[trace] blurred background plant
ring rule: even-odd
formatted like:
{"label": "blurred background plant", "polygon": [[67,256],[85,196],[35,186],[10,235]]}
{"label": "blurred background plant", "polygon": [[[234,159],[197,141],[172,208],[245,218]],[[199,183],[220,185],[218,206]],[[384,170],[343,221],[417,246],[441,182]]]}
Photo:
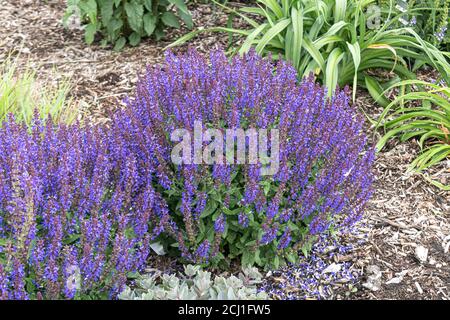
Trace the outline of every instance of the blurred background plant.
{"label": "blurred background plant", "polygon": [[170,28],[180,28],[181,24],[180,21],[184,22],[188,28],[192,28],[193,24],[191,16],[184,0],[133,0],[129,1],[125,0],[67,0],[67,10],[63,20],[66,26],[70,18],[79,18],[82,24],[85,24],[85,41],[89,44],[93,43],[97,34],[102,36],[101,44],[105,46],[109,43],[114,44],[114,50],[121,50],[127,42],[133,46],[138,45],[143,37],[154,36],[155,40],[159,40],[165,36],[165,29]]}
{"label": "blurred background plant", "polygon": [[49,115],[57,122],[72,123],[81,113],[78,105],[69,96],[69,92],[71,87],[67,79],[62,81],[55,86],[45,84],[38,80],[36,73],[31,67],[27,65],[19,70],[17,59],[8,58],[0,64],[0,124],[4,121],[8,114],[12,113],[17,121],[23,121],[29,126],[31,122],[36,108],[42,119],[46,119]]}
{"label": "blurred background plant", "polygon": [[450,51],[450,37],[448,31],[450,0],[401,0],[397,1],[389,0],[379,0],[378,2],[385,16],[389,13],[389,9],[393,7],[396,13],[403,15],[401,22],[401,26],[410,26],[423,38],[443,50]]}
{"label": "blurred background plant", "polygon": [[[355,99],[357,85],[368,88],[371,95],[378,97],[378,102],[385,106],[390,102],[378,94],[396,82],[406,79],[416,79],[415,71],[421,66],[427,64],[438,70],[441,76],[448,83],[450,79],[450,67],[447,56],[431,43],[424,40],[411,27],[399,26],[398,22],[403,16],[390,10],[388,18],[384,18],[374,0],[353,1],[341,0],[334,1],[328,0],[315,1],[307,0],[258,0],[258,5],[235,9],[216,3],[225,10],[244,19],[251,26],[247,30],[220,27],[194,30],[168,46],[172,47],[186,42],[201,32],[216,31],[244,36],[245,40],[236,48],[231,50],[231,54],[242,54],[254,47],[259,54],[271,54],[278,58],[283,58],[291,62],[298,71],[300,78],[312,73],[329,88],[330,95],[337,85],[341,86],[349,84],[353,86],[353,99]],[[369,70],[383,69],[389,72],[388,80],[369,76]]]}

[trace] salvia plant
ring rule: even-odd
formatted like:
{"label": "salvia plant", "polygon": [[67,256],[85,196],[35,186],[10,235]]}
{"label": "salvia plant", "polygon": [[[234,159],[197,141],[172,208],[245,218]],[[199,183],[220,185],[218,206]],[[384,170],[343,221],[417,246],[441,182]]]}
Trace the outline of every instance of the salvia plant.
{"label": "salvia plant", "polygon": [[268,298],[265,292],[258,292],[257,285],[262,282],[262,276],[256,268],[245,268],[237,277],[233,275],[229,276],[215,276],[213,280],[211,272],[203,271],[199,266],[187,265],[184,269],[184,273],[179,275],[173,274],[147,274],[139,277],[135,282],[133,288],[127,286],[124,290],[118,297],[123,300],[264,300]]}
{"label": "salvia plant", "polygon": [[[401,141],[412,139],[417,139],[422,150],[421,154],[412,162],[411,168],[422,171],[442,161],[446,161],[450,156],[450,89],[439,84],[416,80],[407,83],[425,87],[428,90],[423,90],[406,93],[399,96],[385,109],[378,122],[385,130],[385,134],[379,141],[377,145],[377,149],[382,149],[389,140],[398,135]],[[450,190],[450,186],[441,184],[437,181],[430,181],[434,184],[443,189]],[[392,107],[400,105],[400,107],[391,112]]]}
{"label": "salvia plant", "polygon": [[96,34],[101,34],[103,44],[112,43],[115,50],[120,50],[127,42],[134,47],[141,42],[141,38],[153,36],[158,40],[165,36],[165,29],[170,28],[180,28],[182,20],[191,29],[193,25],[191,15],[184,0],[68,0],[67,9],[64,19],[66,25],[69,18],[75,15],[80,18],[85,25],[85,41],[89,44],[93,43]]}
{"label": "salvia plant", "polygon": [[[161,244],[165,252],[181,257],[181,261],[225,267],[234,259],[240,259],[242,266],[277,267],[296,260],[299,254],[307,254],[316,237],[348,230],[361,218],[366,201],[370,198],[374,149],[368,146],[362,119],[350,103],[348,89],[339,90],[329,99],[325,89],[308,77],[299,83],[295,69],[285,62],[261,58],[253,51],[230,62],[223,52],[214,52],[207,58],[192,50],[179,57],[167,52],[165,64],[149,68],[139,81],[135,96],[126,101],[127,107],[116,112],[108,125],[56,124],[51,117],[43,124],[37,114],[30,129],[10,116],[0,129],[0,296],[4,298],[58,298],[115,297],[123,288],[128,276],[140,271],[144,266],[153,243]],[[192,134],[197,121],[219,132],[229,129],[270,129],[271,136],[265,152],[269,158],[275,153],[276,139],[272,132],[279,132],[279,155],[276,172],[271,175],[262,175],[267,166],[266,156],[254,163],[239,162],[225,153],[226,163],[201,164],[173,163],[172,152],[179,142],[171,138],[175,129],[181,128]],[[243,143],[250,150],[250,138]],[[207,149],[207,139],[199,144]],[[220,155],[220,148],[214,151],[216,157]]]}
{"label": "salvia plant", "polygon": [[[171,46],[182,44],[201,32],[212,31],[224,32],[244,36],[244,42],[231,53],[246,53],[253,47],[260,54],[272,54],[290,61],[301,77],[314,73],[318,80],[328,87],[330,95],[337,85],[352,85],[354,100],[357,86],[368,87],[370,93],[375,97],[381,91],[392,84],[370,76],[370,70],[382,69],[395,75],[394,81],[401,79],[415,79],[414,70],[425,63],[440,71],[440,75],[448,82],[450,78],[450,67],[447,56],[432,44],[422,39],[411,26],[404,26],[398,22],[403,16],[390,9],[387,17],[383,16],[380,8],[377,9],[375,0],[354,1],[340,0],[323,0],[319,1],[305,0],[258,0],[258,6],[250,6],[235,10],[220,4],[225,10],[239,16],[248,23],[249,29],[240,29],[219,27],[192,31],[174,42]],[[386,101],[379,101],[385,105]]]}
{"label": "salvia plant", "polygon": [[132,163],[121,163],[109,156],[108,134],[100,127],[59,124],[55,125],[51,118],[44,124],[36,119],[31,129],[10,119],[0,128],[0,298],[11,299],[108,298],[120,292],[129,272],[133,272],[143,265],[148,254],[150,236],[147,232],[148,215],[131,209],[140,200],[132,195],[133,178],[126,169],[116,180],[117,168],[134,166]]}
{"label": "salvia plant", "polygon": [[[332,98],[328,99],[326,89],[315,84],[311,77],[298,83],[295,68],[281,61],[274,66],[273,60],[261,58],[253,51],[242,58],[236,57],[230,62],[223,52],[213,52],[209,59],[191,50],[188,54],[176,56],[168,52],[164,65],[154,68],[149,68],[138,84],[136,95],[124,110],[115,117],[116,128],[114,132],[130,142],[119,143],[125,147],[116,149],[129,155],[135,155],[141,178],[154,180],[151,198],[155,210],[163,223],[161,240],[168,250],[175,249],[186,260],[201,263],[227,263],[229,259],[240,258],[243,265],[278,266],[286,261],[296,261],[297,250],[307,251],[317,234],[351,225],[360,219],[365,204],[371,193],[371,166],[374,156],[372,148],[367,148],[363,122],[349,103],[348,90],[337,90]],[[224,156],[226,163],[173,165],[171,158],[174,145],[170,135],[175,129],[182,128],[195,135],[195,121],[202,121],[204,128],[214,128],[225,133],[227,129],[254,129],[267,128],[279,130],[279,171],[273,175],[262,175],[263,161],[253,164]],[[143,179],[135,188],[140,189],[147,185]],[[246,139],[246,149],[250,148]]]}

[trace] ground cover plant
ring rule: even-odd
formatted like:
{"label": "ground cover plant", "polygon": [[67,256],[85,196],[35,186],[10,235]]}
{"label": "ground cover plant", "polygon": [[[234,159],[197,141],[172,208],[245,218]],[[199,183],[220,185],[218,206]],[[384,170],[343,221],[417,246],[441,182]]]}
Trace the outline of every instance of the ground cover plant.
{"label": "ground cover plant", "polygon": [[64,20],[66,24],[71,16],[79,17],[85,25],[85,39],[86,43],[90,44],[94,42],[96,34],[101,34],[103,46],[109,43],[114,44],[114,50],[121,50],[127,42],[133,46],[137,46],[143,37],[148,37],[152,36],[159,40],[164,37],[166,28],[180,28],[182,20],[190,28],[192,28],[192,19],[184,0],[134,0],[130,1],[116,0],[67,0],[67,11]]}
{"label": "ground cover plant", "polygon": [[179,275],[175,274],[162,274],[158,273],[141,276],[135,281],[135,288],[126,287],[124,291],[119,295],[119,299],[126,300],[264,300],[269,296],[264,292],[258,292],[257,285],[261,284],[263,276],[259,272],[257,268],[246,268],[236,276],[216,276],[212,278],[211,272],[201,270],[200,266],[188,265],[184,267],[184,272]]}
{"label": "ground cover plant", "polygon": [[[368,146],[361,119],[350,104],[348,90],[339,90],[328,100],[326,90],[310,78],[298,83],[295,69],[285,63],[263,59],[253,52],[230,62],[223,52],[213,52],[209,59],[194,51],[182,55],[168,54],[164,65],[149,68],[138,84],[135,96],[129,99],[127,107],[116,111],[109,126],[84,124],[57,124],[50,118],[44,123],[36,117],[30,129],[9,116],[0,130],[0,297],[10,299],[43,298],[114,298],[121,292],[127,279],[144,268],[152,243],[159,242],[167,252],[183,261],[226,268],[232,260],[239,260],[243,266],[252,265],[275,268],[297,260],[298,252],[306,255],[317,236],[350,229],[361,217],[371,191],[373,149]],[[171,132],[178,127],[192,130],[196,120],[202,120],[205,127],[230,128],[278,128],[280,132],[280,169],[272,176],[262,176],[261,169],[268,163],[219,165],[173,164],[170,154],[175,142],[170,139]],[[276,143],[272,135],[270,153]]]}

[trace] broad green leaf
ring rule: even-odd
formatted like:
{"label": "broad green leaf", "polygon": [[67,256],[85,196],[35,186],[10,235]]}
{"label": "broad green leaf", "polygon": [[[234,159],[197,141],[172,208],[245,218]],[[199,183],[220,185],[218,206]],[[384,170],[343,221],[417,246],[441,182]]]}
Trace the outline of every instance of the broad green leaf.
{"label": "broad green leaf", "polygon": [[78,5],[80,9],[82,12],[83,13],[87,15],[91,23],[96,23],[97,21],[97,2],[94,0],[87,0],[83,1],[80,1]]}
{"label": "broad green leaf", "polygon": [[115,51],[119,51],[125,46],[126,42],[126,38],[124,37],[120,37],[115,43],[115,45],[113,49]]}
{"label": "broad green leaf", "polygon": [[133,32],[129,37],[129,42],[131,46],[136,46],[140,43],[141,37],[137,32]]}
{"label": "broad green leaf", "polygon": [[162,15],[161,19],[165,25],[171,27],[176,28],[180,28],[180,24],[178,20],[178,17],[171,12],[166,12]]}
{"label": "broad green leaf", "polygon": [[95,24],[91,23],[87,25],[86,24],[85,31],[85,40],[87,44],[92,44],[94,40],[94,37],[96,33],[97,29]]}
{"label": "broad green leaf", "polygon": [[185,13],[178,9],[178,11],[177,11],[179,16],[184,22],[189,29],[192,29],[194,25],[193,22],[192,17],[190,13]]}
{"label": "broad green leaf", "polygon": [[156,27],[157,18],[154,16],[149,12],[143,16],[144,29],[148,37],[149,36],[150,36],[154,31]]}
{"label": "broad green leaf", "polygon": [[142,31],[143,23],[143,19],[144,9],[143,5],[139,3],[135,0],[133,0],[133,1],[125,3],[124,7],[128,19],[128,23],[131,29],[136,32],[140,34]]}
{"label": "broad green leaf", "polygon": [[113,15],[113,2],[112,2],[109,0],[99,0],[98,3],[99,3],[100,11],[102,22],[103,25],[107,25],[109,22]]}

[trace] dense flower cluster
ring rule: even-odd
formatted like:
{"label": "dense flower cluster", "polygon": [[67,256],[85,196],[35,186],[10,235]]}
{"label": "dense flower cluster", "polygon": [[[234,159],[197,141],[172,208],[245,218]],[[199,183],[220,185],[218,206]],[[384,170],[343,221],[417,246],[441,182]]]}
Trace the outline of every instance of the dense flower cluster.
{"label": "dense flower cluster", "polygon": [[148,213],[145,208],[148,198],[145,194],[134,196],[133,187],[138,179],[132,159],[110,157],[111,142],[110,135],[102,127],[71,125],[54,126],[50,119],[46,125],[36,122],[31,130],[10,118],[0,130],[0,297],[14,299],[43,298],[72,298],[77,294],[101,293],[107,296],[119,293],[126,279],[127,273],[138,269],[145,262],[149,252]]}
{"label": "dense flower cluster", "polygon": [[[364,206],[371,193],[371,166],[374,156],[373,150],[367,147],[362,120],[350,104],[347,90],[338,91],[329,99],[326,89],[318,85],[310,78],[298,83],[295,69],[285,62],[261,58],[254,52],[235,58],[230,62],[223,52],[212,52],[208,58],[194,51],[181,55],[168,53],[164,64],[147,70],[146,74],[139,81],[135,98],[129,101],[126,109],[116,115],[114,131],[123,138],[119,150],[135,157],[141,179],[150,175],[158,187],[156,213],[165,222],[159,225],[173,240],[184,258],[194,262],[214,257],[219,252],[233,256],[246,256],[243,262],[265,265],[282,250],[306,241],[313,235],[327,231],[330,227],[337,228],[351,225],[361,217]],[[229,160],[226,164],[186,164],[174,165],[171,161],[171,153],[175,143],[169,138],[175,129],[182,128],[195,135],[195,121],[201,121],[204,127],[220,129],[225,133],[226,129],[275,128],[279,130],[280,149],[279,170],[273,177],[261,175],[262,164],[237,163]]]}
{"label": "dense flower cluster", "polygon": [[[119,293],[129,273],[144,267],[151,241],[161,241],[169,252],[179,254],[186,260],[207,264],[240,256],[243,264],[276,265],[285,258],[291,260],[293,251],[311,242],[314,236],[335,228],[350,226],[360,219],[371,192],[373,149],[367,149],[362,120],[349,104],[348,91],[338,91],[328,100],[326,90],[307,78],[298,84],[295,70],[286,63],[262,59],[253,52],[241,58],[236,57],[230,62],[222,52],[214,52],[207,58],[194,51],[178,56],[168,53],[164,64],[150,69],[139,81],[135,97],[127,101],[127,107],[116,112],[108,125],[55,125],[50,119],[44,125],[37,120],[30,129],[10,119],[0,128],[0,298],[70,298],[99,291],[107,296]],[[205,126],[224,130],[228,128],[277,128],[280,133],[280,160],[278,172],[272,176],[261,175],[262,164],[175,164],[170,160],[174,142],[169,138],[175,129],[183,128],[193,132],[195,121],[201,121]]]}

